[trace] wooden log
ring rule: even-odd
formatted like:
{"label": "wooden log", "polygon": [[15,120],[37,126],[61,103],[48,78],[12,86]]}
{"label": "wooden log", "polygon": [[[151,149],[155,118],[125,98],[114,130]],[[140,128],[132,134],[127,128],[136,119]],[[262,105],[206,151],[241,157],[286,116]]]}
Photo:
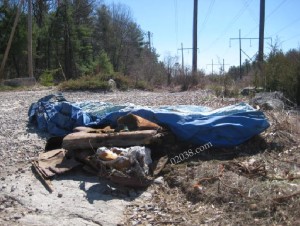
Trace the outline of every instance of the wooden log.
{"label": "wooden log", "polygon": [[107,147],[124,147],[142,145],[146,145],[160,138],[160,137],[156,130],[144,130],[142,131],[123,132],[105,133],[96,133],[78,132],[70,134],[64,137],[62,147],[67,150],[76,150],[91,149],[95,150],[100,147],[106,146]]}
{"label": "wooden log", "polygon": [[108,126],[107,127],[100,129],[96,129],[88,127],[75,127],[73,130],[73,132],[79,132],[94,133],[110,133],[114,132],[114,129],[113,129]]}

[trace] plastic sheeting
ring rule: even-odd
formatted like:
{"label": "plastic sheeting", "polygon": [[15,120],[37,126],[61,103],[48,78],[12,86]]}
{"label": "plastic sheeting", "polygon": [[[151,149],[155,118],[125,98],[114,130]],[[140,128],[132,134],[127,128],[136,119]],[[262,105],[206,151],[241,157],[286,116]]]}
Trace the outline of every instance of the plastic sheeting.
{"label": "plastic sheeting", "polygon": [[210,142],[213,147],[229,147],[239,145],[254,136],[262,132],[270,126],[264,114],[245,103],[241,103],[213,110],[207,107],[191,105],[167,106],[163,106],[156,108],[152,108],[130,104],[122,105],[100,102],[69,102],[64,99],[62,95],[50,95],[41,99],[36,103],[32,104],[28,113],[30,122],[37,122],[38,128],[48,132],[56,136],[62,136],[72,132],[73,128],[80,126],[94,126],[109,125],[116,126],[118,117],[131,113],[168,128],[174,133],[179,140],[197,145],[202,145]]}

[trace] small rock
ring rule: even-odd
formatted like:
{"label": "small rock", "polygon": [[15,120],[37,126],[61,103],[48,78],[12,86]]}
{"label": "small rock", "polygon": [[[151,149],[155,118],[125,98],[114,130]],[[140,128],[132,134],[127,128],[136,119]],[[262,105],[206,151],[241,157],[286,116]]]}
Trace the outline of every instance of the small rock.
{"label": "small rock", "polygon": [[57,197],[61,198],[63,195],[60,193],[59,192]]}
{"label": "small rock", "polygon": [[131,220],[131,225],[137,225],[138,223],[138,221],[133,220],[132,222]]}
{"label": "small rock", "polygon": [[258,208],[257,209],[257,204],[250,204],[250,210],[257,210]]}
{"label": "small rock", "polygon": [[15,191],[17,187],[14,185],[11,187],[11,192],[14,192]]}
{"label": "small rock", "polygon": [[21,218],[22,216],[18,214],[15,214],[12,218],[12,219],[17,220]]}
{"label": "small rock", "polygon": [[1,177],[1,181],[4,181],[5,179],[5,177]]}
{"label": "small rock", "polygon": [[0,211],[4,210],[5,208],[5,206],[4,205],[0,205]]}
{"label": "small rock", "polygon": [[109,79],[108,84],[110,86],[110,90],[113,91],[117,90],[117,86],[115,81],[113,79]]}
{"label": "small rock", "polygon": [[151,199],[152,198],[152,194],[149,192],[144,192],[141,197],[142,199],[147,200]]}
{"label": "small rock", "polygon": [[154,181],[155,184],[163,184],[164,183],[164,179],[161,175],[160,177],[156,178]]}

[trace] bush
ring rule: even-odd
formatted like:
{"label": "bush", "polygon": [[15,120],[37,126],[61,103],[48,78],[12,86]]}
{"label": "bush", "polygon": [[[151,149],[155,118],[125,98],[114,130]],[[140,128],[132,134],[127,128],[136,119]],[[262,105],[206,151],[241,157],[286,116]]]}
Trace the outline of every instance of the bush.
{"label": "bush", "polygon": [[107,91],[110,90],[110,86],[108,83],[108,79],[113,79],[116,83],[117,88],[124,91],[130,89],[128,88],[133,87],[132,83],[129,78],[129,77],[119,74],[115,73],[111,74],[104,73],[106,74],[99,74],[91,76],[83,76],[75,80],[69,80],[64,82],[59,85],[59,89],[62,90],[103,90]]}
{"label": "bush", "polygon": [[8,86],[0,84],[0,91],[10,91],[16,89],[15,87]]}
{"label": "bush", "polygon": [[59,90],[101,90],[106,91],[110,89],[110,87],[107,81],[103,81],[100,76],[83,76],[79,78],[80,79],[66,81],[60,84],[59,86]]}
{"label": "bush", "polygon": [[266,78],[266,89],[269,91],[274,91],[274,90],[283,92],[285,96],[291,100],[300,103],[298,98],[299,92],[297,90],[299,86],[299,81],[298,76],[299,78],[300,58],[300,49],[296,50],[291,50],[285,53],[281,50],[277,49],[275,46],[269,55],[266,63],[264,69],[265,74]]}
{"label": "bush", "polygon": [[46,86],[53,86],[54,84],[54,80],[53,71],[45,70],[39,78],[39,81],[41,85]]}
{"label": "bush", "polygon": [[134,88],[141,90],[151,90],[153,89],[149,86],[150,85],[146,83],[148,82],[141,80],[137,80],[139,81],[136,81]]}
{"label": "bush", "polygon": [[129,77],[119,74],[114,74],[114,76],[112,78],[116,83],[118,89],[124,91],[129,89],[131,85],[130,86],[131,81],[130,81]]}

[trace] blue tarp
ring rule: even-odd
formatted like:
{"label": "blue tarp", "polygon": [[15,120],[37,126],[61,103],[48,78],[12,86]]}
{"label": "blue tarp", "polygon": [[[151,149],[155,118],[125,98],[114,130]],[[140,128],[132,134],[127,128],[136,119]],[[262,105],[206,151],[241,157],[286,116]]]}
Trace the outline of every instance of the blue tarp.
{"label": "blue tarp", "polygon": [[102,102],[69,102],[64,99],[62,95],[50,95],[41,99],[36,103],[32,104],[28,113],[30,122],[36,122],[39,129],[46,131],[55,136],[62,136],[71,133],[73,129],[78,126],[94,126],[109,125],[116,126],[118,118],[129,113],[135,114],[166,127],[170,129],[176,136],[179,140],[191,143],[197,145],[202,145],[209,142],[215,147],[231,147],[241,144],[255,135],[259,134],[270,126],[264,114],[245,103],[241,103],[214,110],[206,107],[192,105],[164,106],[153,108],[130,104],[120,105]]}

